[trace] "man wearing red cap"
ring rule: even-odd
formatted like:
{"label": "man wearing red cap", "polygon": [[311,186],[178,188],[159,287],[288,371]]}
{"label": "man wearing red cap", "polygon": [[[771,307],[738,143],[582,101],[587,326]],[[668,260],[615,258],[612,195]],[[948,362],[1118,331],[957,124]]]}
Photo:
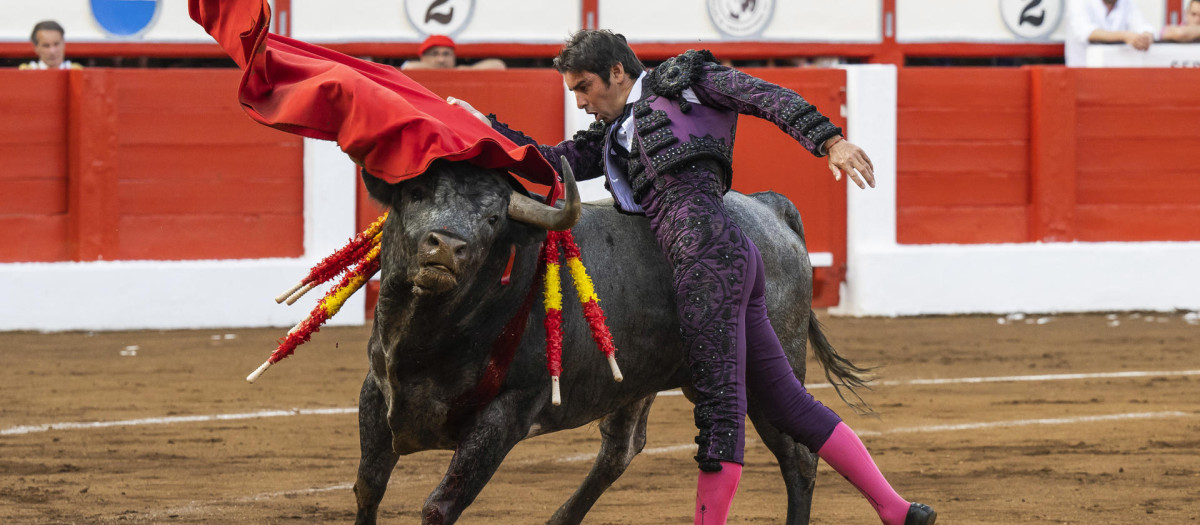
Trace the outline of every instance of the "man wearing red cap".
{"label": "man wearing red cap", "polygon": [[484,59],[470,65],[456,66],[455,42],[446,35],[430,35],[418,48],[419,59],[406,61],[401,67],[402,70],[423,69],[483,69],[502,70],[507,68],[502,60],[494,58]]}

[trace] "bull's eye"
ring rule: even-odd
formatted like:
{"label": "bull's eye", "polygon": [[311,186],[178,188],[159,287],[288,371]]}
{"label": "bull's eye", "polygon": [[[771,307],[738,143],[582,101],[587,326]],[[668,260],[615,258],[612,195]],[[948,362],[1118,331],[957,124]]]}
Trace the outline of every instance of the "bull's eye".
{"label": "bull's eye", "polygon": [[499,217],[498,215],[491,215],[487,220],[489,225],[494,225],[498,223]]}
{"label": "bull's eye", "polygon": [[418,188],[413,188],[410,193],[410,200],[415,201],[420,201],[424,199],[424,192]]}

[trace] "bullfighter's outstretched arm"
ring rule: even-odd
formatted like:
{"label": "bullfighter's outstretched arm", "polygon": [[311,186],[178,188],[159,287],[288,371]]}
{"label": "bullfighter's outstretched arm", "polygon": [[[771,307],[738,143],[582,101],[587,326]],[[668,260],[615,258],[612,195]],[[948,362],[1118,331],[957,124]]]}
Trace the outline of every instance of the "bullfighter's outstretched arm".
{"label": "bullfighter's outstretched arm", "polygon": [[827,153],[823,146],[827,140],[842,134],[842,129],[835,125],[812,104],[794,91],[731,68],[715,63],[705,63],[703,67],[703,72],[697,82],[691,85],[698,98],[704,104],[728,109],[767,120],[775,124],[816,156],[823,156]]}
{"label": "bullfighter's outstretched arm", "polygon": [[829,168],[836,178],[840,178],[842,171],[846,172],[859,187],[874,186],[873,164],[861,148],[844,140],[841,128],[833,124],[810,103],[794,91],[720,64],[709,52],[692,50],[668,60],[652,71],[647,81],[654,93],[671,98],[682,99],[683,91],[690,89],[703,104],[761,118],[772,122],[816,156],[829,155]]}
{"label": "bullfighter's outstretched arm", "polygon": [[571,140],[567,140],[555,145],[542,145],[522,132],[511,128],[506,124],[499,121],[493,113],[487,117],[493,129],[519,145],[536,145],[543,157],[554,166],[559,166],[560,158],[566,158],[574,171],[577,180],[589,180],[602,175],[602,156],[604,137],[604,125],[598,121],[593,123],[589,129],[578,131]]}

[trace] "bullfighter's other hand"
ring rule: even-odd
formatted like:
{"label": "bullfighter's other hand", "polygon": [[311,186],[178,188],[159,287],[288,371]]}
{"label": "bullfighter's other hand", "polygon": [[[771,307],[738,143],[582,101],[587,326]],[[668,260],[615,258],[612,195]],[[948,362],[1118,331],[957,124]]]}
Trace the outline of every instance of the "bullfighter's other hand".
{"label": "bullfighter's other hand", "polygon": [[840,180],[843,170],[861,188],[865,189],[868,185],[874,189],[875,181],[872,162],[863,149],[839,136],[830,139],[825,143],[828,154],[828,165],[836,180]]}
{"label": "bullfighter's other hand", "polygon": [[492,122],[487,117],[465,101],[452,97],[447,97],[447,102],[462,108],[466,110],[482,122],[490,127]]}

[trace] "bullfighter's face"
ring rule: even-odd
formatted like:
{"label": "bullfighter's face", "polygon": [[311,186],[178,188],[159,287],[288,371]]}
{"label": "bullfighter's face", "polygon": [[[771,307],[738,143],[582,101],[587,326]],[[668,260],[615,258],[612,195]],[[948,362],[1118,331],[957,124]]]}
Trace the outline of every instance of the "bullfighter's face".
{"label": "bullfighter's face", "polygon": [[1193,0],[1189,4],[1186,16],[1186,24],[1190,26],[1200,26],[1200,1]]}
{"label": "bullfighter's face", "polygon": [[634,83],[621,64],[617,63],[610,69],[608,83],[595,73],[588,71],[574,72],[570,71],[563,73],[564,80],[569,89],[575,94],[578,108],[582,109],[599,120],[610,123],[616,120],[622,115],[626,101]]}

